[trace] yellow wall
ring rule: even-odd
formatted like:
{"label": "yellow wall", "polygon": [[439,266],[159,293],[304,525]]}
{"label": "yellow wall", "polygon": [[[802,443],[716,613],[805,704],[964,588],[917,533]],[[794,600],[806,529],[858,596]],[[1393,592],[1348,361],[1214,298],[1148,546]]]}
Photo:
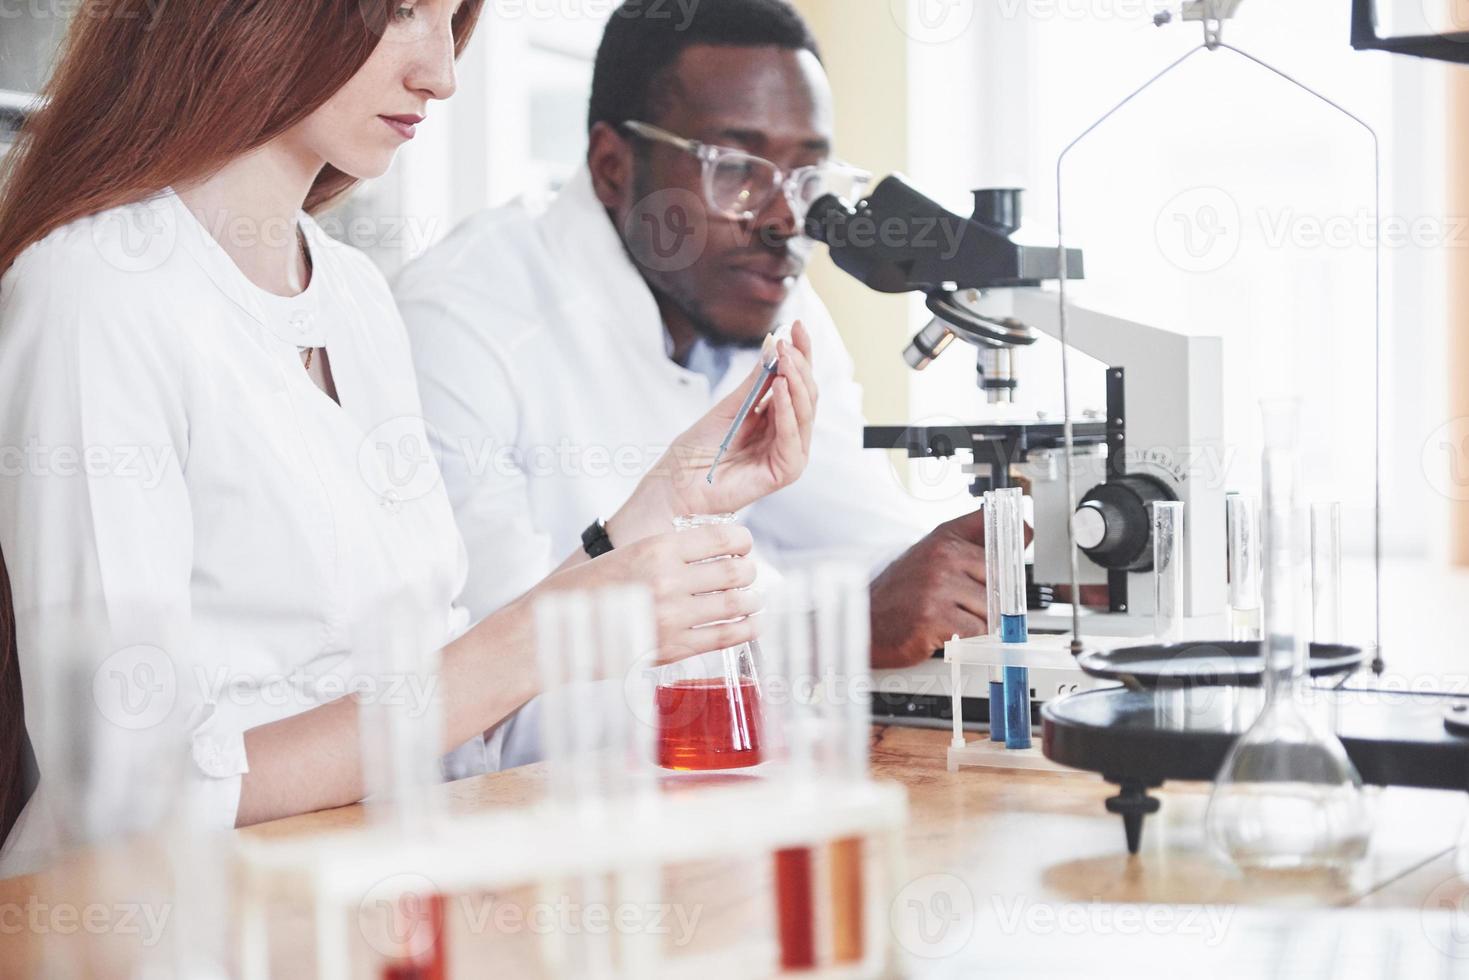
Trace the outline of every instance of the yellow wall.
{"label": "yellow wall", "polygon": [[[908,39],[893,14],[902,5],[884,0],[792,0],[816,33],[835,93],[837,112],[837,152],[841,157],[882,177],[908,168]],[[823,254],[812,264],[811,279],[831,311],[856,364],[856,377],[864,388],[866,416],[872,424],[895,424],[907,422],[909,372],[900,356],[908,337],[908,298],[875,293],[842,272]]]}

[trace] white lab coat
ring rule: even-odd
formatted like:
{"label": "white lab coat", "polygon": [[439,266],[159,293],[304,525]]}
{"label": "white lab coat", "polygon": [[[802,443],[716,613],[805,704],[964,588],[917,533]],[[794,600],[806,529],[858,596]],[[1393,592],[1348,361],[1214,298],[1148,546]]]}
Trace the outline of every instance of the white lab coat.
{"label": "white lab coat", "polygon": [[[328,238],[308,216],[301,216],[313,258],[311,283],[297,298],[279,298],[254,286],[171,191],[71,224],[25,251],[0,283],[0,537],[13,588],[28,730],[38,757],[41,783],[0,854],[0,874],[42,865],[56,845],[65,769],[69,740],[83,737],[99,772],[143,773],[134,752],[169,719],[182,720],[176,744],[187,791],[211,825],[232,827],[247,763],[243,732],[330,700],[367,681],[389,646],[436,649],[465,629],[468,615],[454,604],[467,572],[463,545],[427,443],[404,330],[384,279],[363,255]],[[99,664],[93,687],[62,684],[55,702],[47,695],[48,669],[69,655]],[[322,394],[302,368],[297,346],[327,346],[341,405]]]}
{"label": "white lab coat", "polygon": [[[463,602],[477,619],[530,588],[580,544],[580,534],[592,520],[613,514],[674,438],[748,375],[758,351],[732,351],[727,372],[713,390],[707,377],[670,360],[667,335],[652,293],[630,261],[583,167],[542,215],[520,203],[474,216],[403,271],[394,288],[408,328],[430,433],[471,560]],[[778,568],[820,558],[848,558],[878,569],[922,536],[913,508],[883,454],[863,450],[861,399],[851,360],[827,311],[804,277],[781,316],[802,319],[811,333],[821,399],[809,466],[801,481],[752,505],[741,517],[755,537],[758,556]],[[518,719],[490,749],[490,768],[536,758],[535,738],[517,736]]]}

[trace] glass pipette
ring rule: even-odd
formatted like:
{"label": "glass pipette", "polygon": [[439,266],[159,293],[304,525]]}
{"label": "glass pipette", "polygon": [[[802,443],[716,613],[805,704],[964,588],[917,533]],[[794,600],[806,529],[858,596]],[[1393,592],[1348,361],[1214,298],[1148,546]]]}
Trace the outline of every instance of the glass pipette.
{"label": "glass pipette", "polygon": [[714,481],[715,471],[758,398],[773,374],[778,364],[777,331],[766,337],[761,352],[761,360],[763,368],[739,410],[719,449],[706,477],[706,481],[711,485]]}

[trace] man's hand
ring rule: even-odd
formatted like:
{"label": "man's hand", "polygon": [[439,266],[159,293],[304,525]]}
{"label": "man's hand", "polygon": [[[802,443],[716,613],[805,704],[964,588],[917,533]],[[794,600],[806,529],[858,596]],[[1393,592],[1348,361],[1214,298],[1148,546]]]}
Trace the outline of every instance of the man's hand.
{"label": "man's hand", "polygon": [[956,633],[965,638],[987,633],[986,610],[987,603],[983,513],[978,510],[937,527],[885,570],[871,585],[872,663],[873,668],[908,668],[926,661]]}

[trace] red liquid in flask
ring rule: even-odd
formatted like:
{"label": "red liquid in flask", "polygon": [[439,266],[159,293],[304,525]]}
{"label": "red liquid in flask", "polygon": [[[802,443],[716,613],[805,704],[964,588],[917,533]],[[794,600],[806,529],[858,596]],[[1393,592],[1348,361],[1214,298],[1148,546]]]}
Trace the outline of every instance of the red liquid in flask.
{"label": "red liquid in flask", "polygon": [[699,678],[678,681],[657,687],[656,702],[659,724],[658,764],[664,768],[693,771],[721,770],[753,766],[761,761],[758,727],[760,710],[758,686],[753,679],[741,679],[738,684],[729,684],[722,678]]}

